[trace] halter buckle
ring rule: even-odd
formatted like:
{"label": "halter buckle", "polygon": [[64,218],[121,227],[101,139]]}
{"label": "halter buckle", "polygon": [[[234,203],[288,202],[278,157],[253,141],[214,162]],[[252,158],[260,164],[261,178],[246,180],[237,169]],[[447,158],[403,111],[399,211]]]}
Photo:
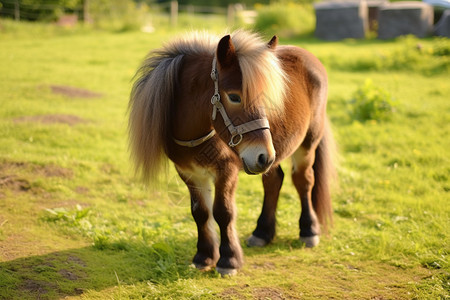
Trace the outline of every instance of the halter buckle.
{"label": "halter buckle", "polygon": [[217,81],[218,80],[218,76],[217,76],[218,74],[217,69],[214,68],[211,72],[210,77],[211,75],[211,79],[214,81]]}
{"label": "halter buckle", "polygon": [[[230,142],[227,144],[231,147],[234,147],[238,145],[242,140],[243,139],[243,135],[241,134],[237,134],[232,136]],[[235,141],[235,138],[238,137],[237,141]]]}
{"label": "halter buckle", "polygon": [[212,97],[211,99],[211,103],[212,105],[216,105],[220,100],[220,95],[219,93],[215,93]]}

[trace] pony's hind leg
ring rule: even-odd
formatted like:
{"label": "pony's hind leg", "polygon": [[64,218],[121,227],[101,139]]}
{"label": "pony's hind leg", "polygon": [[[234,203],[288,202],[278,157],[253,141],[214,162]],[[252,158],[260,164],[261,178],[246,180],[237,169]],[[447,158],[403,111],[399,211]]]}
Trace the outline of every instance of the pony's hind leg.
{"label": "pony's hind leg", "polygon": [[214,267],[219,257],[217,236],[214,225],[214,220],[212,216],[212,208],[213,202],[211,184],[211,176],[203,171],[197,170],[197,172],[183,171],[177,167],[177,170],[180,176],[186,184],[189,190],[191,199],[191,213],[196,223],[198,232],[197,251],[193,259],[193,263],[198,269],[207,271]]}
{"label": "pony's hind leg", "polygon": [[315,158],[315,147],[309,147],[309,149],[304,148],[304,146],[300,146],[292,157],[292,180],[299,194],[301,202],[301,214],[299,222],[300,232],[300,240],[304,242],[306,247],[315,247],[319,242],[320,226],[318,218],[314,210],[312,200],[312,191],[315,180],[313,166]]}
{"label": "pony's hind leg", "polygon": [[252,235],[247,240],[247,245],[253,247],[261,247],[266,245],[272,241],[275,235],[276,225],[276,210],[280,191],[284,178],[284,174],[280,166],[274,166],[270,171],[262,176],[262,178],[264,189],[264,201],[262,210],[257,222],[257,226]]}

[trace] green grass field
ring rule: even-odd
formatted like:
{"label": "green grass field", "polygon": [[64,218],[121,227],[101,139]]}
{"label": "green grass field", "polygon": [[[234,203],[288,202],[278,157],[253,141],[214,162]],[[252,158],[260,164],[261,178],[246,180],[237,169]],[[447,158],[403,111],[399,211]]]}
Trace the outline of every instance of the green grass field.
{"label": "green grass field", "polygon": [[[329,74],[329,113],[339,150],[339,184],[333,191],[335,225],[316,249],[305,249],[298,240],[299,199],[288,175],[282,188],[278,213],[278,233],[274,242],[263,249],[246,248],[244,241],[254,228],[262,203],[262,186],[260,177],[241,174],[237,193],[238,229],[245,253],[245,266],[236,277],[222,278],[214,271],[202,273],[189,266],[196,246],[196,228],[190,213],[188,191],[170,165],[163,181],[154,188],[148,189],[134,177],[127,149],[127,104],[133,75],[146,53],[182,31],[160,31],[150,34],[135,32],[116,33],[87,30],[64,30],[51,27],[0,22],[0,299],[55,299],[59,298],[108,299],[310,299],[326,298],[349,299],[448,299],[450,295],[450,267],[448,259],[450,248],[450,41],[446,39],[424,39],[405,38],[392,41],[347,41],[328,43],[309,38],[282,40],[280,44],[294,44],[310,50],[324,62]],[[352,94],[368,79],[395,98],[395,110],[388,120],[355,121],[352,115]],[[289,162],[284,162],[285,173],[289,174]]]}

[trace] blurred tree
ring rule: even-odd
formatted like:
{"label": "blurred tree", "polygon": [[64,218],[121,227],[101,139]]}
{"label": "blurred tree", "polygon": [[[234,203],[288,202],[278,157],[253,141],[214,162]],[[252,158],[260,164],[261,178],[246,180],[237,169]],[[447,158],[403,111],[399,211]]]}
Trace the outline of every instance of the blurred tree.
{"label": "blurred tree", "polygon": [[145,14],[145,7],[141,7],[140,3],[146,3],[146,1],[122,0],[89,0],[88,9],[91,20],[95,27],[100,28],[107,28],[119,31],[124,31],[138,29],[142,24],[142,20]]}
{"label": "blurred tree", "polygon": [[[179,4],[182,5],[187,5],[210,6],[220,6],[225,7],[229,5],[230,4],[236,4],[238,3],[246,5],[250,7],[257,3],[264,4],[268,4],[274,0],[267,0],[178,0]],[[151,3],[163,3],[171,1],[169,0],[137,0],[135,1],[140,2],[142,1],[150,4]]]}
{"label": "blurred tree", "polygon": [[0,13],[2,16],[15,18],[18,9],[20,9],[20,18],[33,21],[38,20],[54,21],[60,16],[65,13],[69,13],[80,12],[81,10],[83,0],[0,0],[0,6],[1,8]]}
{"label": "blurred tree", "polygon": [[[125,10],[128,11],[131,4],[146,3],[144,4],[165,3],[172,1],[170,0],[110,0],[22,0],[0,0],[0,15],[7,17],[14,18],[17,11],[17,6],[20,6],[20,18],[27,20],[37,20],[54,21],[60,16],[65,13],[77,13],[81,20],[84,16],[83,9],[87,7],[91,16],[106,14],[107,15],[114,15],[114,12],[126,8]],[[257,3],[262,4],[268,4],[274,2],[278,2],[283,0],[193,0],[178,0],[179,5],[215,6],[227,7],[230,4],[235,4],[239,3],[251,8]],[[310,1],[308,0],[298,0],[292,2]]]}

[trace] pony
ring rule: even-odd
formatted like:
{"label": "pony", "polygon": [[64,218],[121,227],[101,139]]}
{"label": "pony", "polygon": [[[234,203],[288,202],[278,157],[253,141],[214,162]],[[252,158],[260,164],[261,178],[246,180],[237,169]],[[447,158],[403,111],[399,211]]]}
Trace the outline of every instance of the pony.
{"label": "pony", "polygon": [[[319,235],[332,221],[332,210],[329,185],[333,167],[332,157],[333,140],[326,113],[327,93],[327,77],[325,69],[316,57],[304,49],[293,46],[278,46],[278,39],[275,35],[267,44],[257,33],[240,30],[224,36],[195,32],[179,38],[148,54],[136,74],[129,101],[129,145],[136,172],[147,182],[156,178],[161,171],[161,167],[170,159],[189,190],[192,214],[198,230],[197,251],[192,262],[200,271],[215,268],[221,275],[233,275],[244,265],[243,253],[235,226],[236,218],[235,192],[240,169],[251,175],[261,174],[264,191],[262,210],[255,229],[247,241],[248,246],[266,246],[275,237],[277,203],[284,176],[280,162],[287,157],[292,157],[292,179],[300,198],[301,214],[299,219],[300,239],[308,248],[319,244]],[[219,225],[220,241],[217,236],[214,221]]]}

